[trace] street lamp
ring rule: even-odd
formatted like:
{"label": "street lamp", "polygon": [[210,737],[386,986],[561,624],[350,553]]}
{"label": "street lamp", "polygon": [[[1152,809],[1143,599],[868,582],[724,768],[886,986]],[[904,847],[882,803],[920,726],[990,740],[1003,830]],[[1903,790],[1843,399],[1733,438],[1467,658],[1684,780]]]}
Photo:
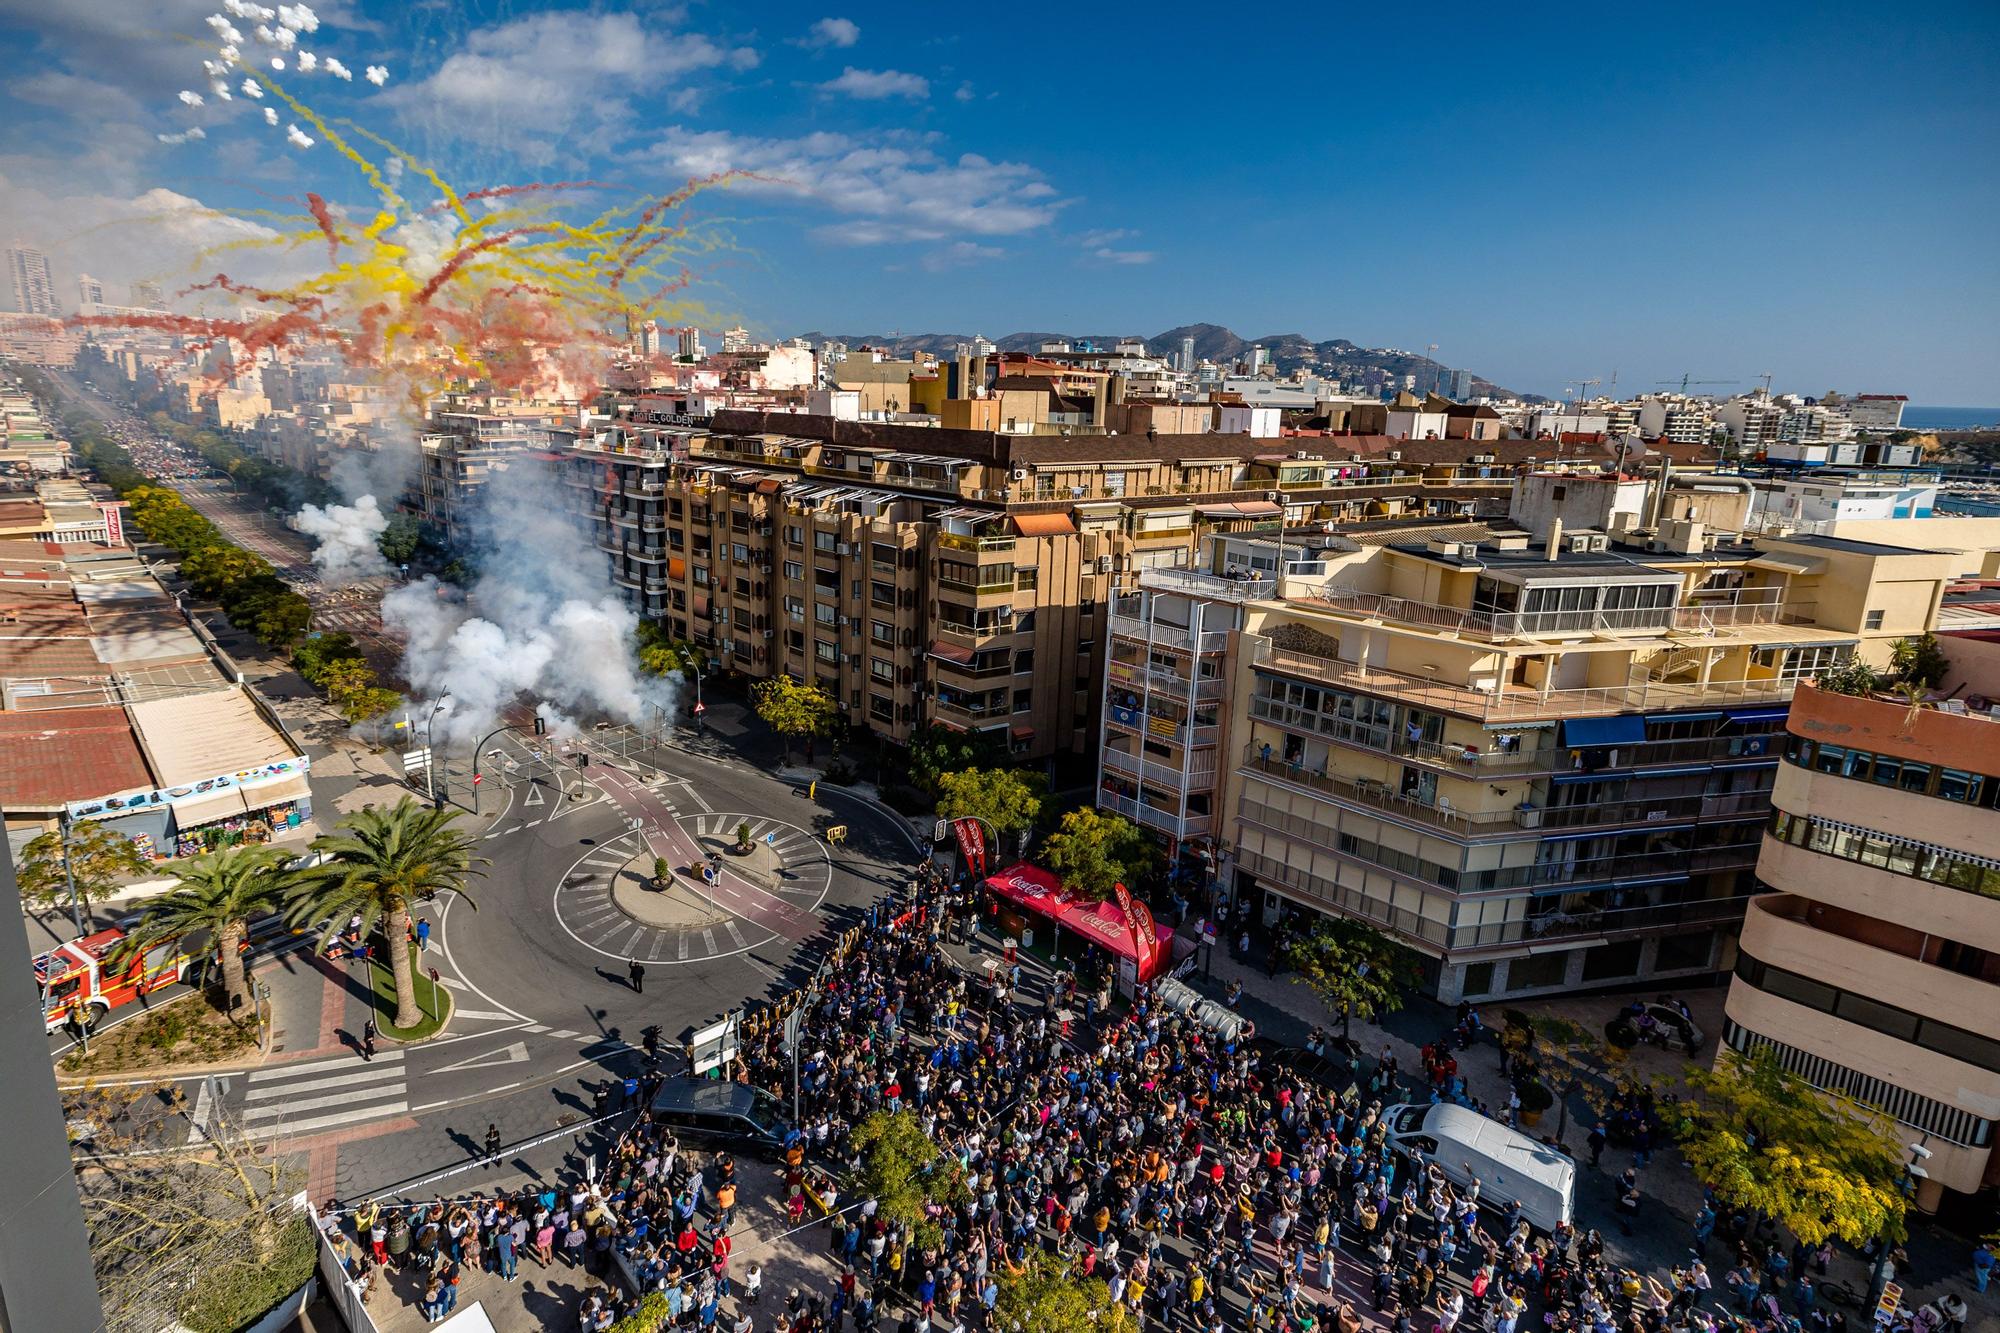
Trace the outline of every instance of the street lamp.
{"label": "street lamp", "polygon": [[437,779],[434,733],[435,718],[445,705],[450,696],[448,686],[442,687],[426,722],[426,770],[429,795],[434,809],[443,809],[443,794]]}

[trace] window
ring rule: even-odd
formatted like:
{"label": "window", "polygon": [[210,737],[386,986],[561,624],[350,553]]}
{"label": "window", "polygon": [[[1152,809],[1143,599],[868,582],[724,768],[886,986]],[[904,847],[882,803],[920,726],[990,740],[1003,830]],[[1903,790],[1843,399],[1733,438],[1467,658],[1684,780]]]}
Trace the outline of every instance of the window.
{"label": "window", "polygon": [[1886,612],[1882,609],[1873,609],[1866,612],[1864,620],[1864,629],[1871,630],[1880,630],[1883,626]]}
{"label": "window", "polygon": [[1017,590],[1034,590],[1037,586],[1037,571],[1034,567],[1018,568],[1014,571],[1014,585]]}
{"label": "window", "polygon": [[872,581],[869,588],[871,605],[893,608],[896,603],[895,588],[894,584],[878,581]]}
{"label": "window", "polygon": [[1015,654],[1013,668],[1014,674],[1023,674],[1032,672],[1034,668],[1034,650],[1020,650]]}
{"label": "window", "polygon": [[787,525],[784,529],[784,538],[787,544],[795,546],[803,545],[804,529],[797,525]]}
{"label": "window", "polygon": [[817,659],[823,662],[834,663],[838,661],[839,655],[836,645],[825,641],[814,640],[814,654]]}
{"label": "window", "polygon": [[874,564],[892,567],[896,564],[898,556],[898,548],[894,545],[879,542],[871,544],[871,558]]}
{"label": "window", "polygon": [[693,567],[693,583],[697,586],[708,586],[710,581],[707,567],[698,565]]}
{"label": "window", "polygon": [[873,679],[892,684],[896,681],[896,669],[893,663],[885,659],[875,657],[870,660],[870,674]]}
{"label": "window", "polygon": [[889,699],[881,696],[870,694],[868,707],[871,720],[884,723],[892,723],[894,719],[894,703]]}
{"label": "window", "polygon": [[783,574],[785,578],[793,580],[802,580],[804,576],[803,566],[798,562],[788,560],[783,563]]}
{"label": "window", "polygon": [[834,605],[829,603],[816,603],[814,607],[815,620],[820,624],[831,625],[835,623],[837,615]]}
{"label": "window", "polygon": [[833,552],[836,548],[836,533],[817,529],[814,533],[814,546],[816,551],[825,552]]}
{"label": "window", "polygon": [[876,643],[886,645],[893,645],[896,637],[894,625],[877,620],[870,623],[870,638]]}
{"label": "window", "polygon": [[1013,695],[1012,711],[1018,713],[1030,711],[1033,703],[1033,691],[1031,687],[1014,690]]}

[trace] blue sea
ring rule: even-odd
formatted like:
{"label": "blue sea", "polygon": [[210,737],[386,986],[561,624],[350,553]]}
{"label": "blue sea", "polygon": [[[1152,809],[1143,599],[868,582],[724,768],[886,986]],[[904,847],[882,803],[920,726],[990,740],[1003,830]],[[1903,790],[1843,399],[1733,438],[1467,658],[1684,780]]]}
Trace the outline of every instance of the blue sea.
{"label": "blue sea", "polygon": [[1912,404],[1905,407],[1901,423],[1903,428],[1919,430],[1964,430],[1982,427],[2000,426],[2000,408],[1986,407],[1920,406]]}

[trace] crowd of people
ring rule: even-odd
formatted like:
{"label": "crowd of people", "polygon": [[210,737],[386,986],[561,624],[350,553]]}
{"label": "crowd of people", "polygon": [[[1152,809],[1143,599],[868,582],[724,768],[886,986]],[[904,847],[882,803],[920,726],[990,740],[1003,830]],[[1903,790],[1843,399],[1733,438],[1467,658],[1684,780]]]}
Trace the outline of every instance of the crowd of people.
{"label": "crowd of people", "polygon": [[[1023,990],[1017,962],[969,973],[950,954],[978,910],[970,890],[926,872],[840,951],[806,1002],[797,1076],[798,1115],[775,1169],[800,1241],[824,1246],[836,1276],[824,1289],[764,1293],[762,1269],[733,1261],[738,1166],[730,1156],[691,1153],[648,1114],[650,1086],[639,1089],[637,1116],[594,1184],[355,1217],[359,1263],[412,1262],[431,1275],[432,1308],[448,1312],[455,1272],[482,1262],[511,1278],[522,1255],[605,1274],[622,1261],[628,1280],[585,1295],[577,1327],[602,1333],[651,1293],[665,1297],[673,1329],[800,1333],[994,1329],[1002,1282],[1042,1251],[1103,1284],[1098,1299],[1126,1307],[1137,1327],[1191,1333],[1355,1333],[1366,1324],[1406,1333],[1846,1333],[1846,1315],[1815,1298],[1814,1254],[1788,1254],[1741,1215],[1704,1211],[1687,1261],[1662,1278],[1619,1265],[1594,1229],[1533,1230],[1516,1201],[1389,1149],[1383,1108],[1399,1100],[1464,1096],[1455,1056],[1476,1033],[1464,1016],[1425,1049],[1422,1074],[1405,1079],[1392,1056],[1356,1061],[1341,1089],[1286,1071],[1257,1043],[1227,1039],[1163,1008],[1148,986],[1116,1009],[1099,996],[1104,972]],[[933,1201],[925,1218],[885,1217],[871,1200],[843,1201],[831,1182],[862,1166],[853,1131],[876,1112],[908,1113],[963,1172],[963,1198]],[[794,1068],[774,1026],[744,1049],[730,1075],[790,1100]],[[1727,1255],[1717,1280],[1706,1259]],[[1954,1311],[1932,1312],[1940,1333]],[[1617,1187],[1637,1193],[1635,1171]]]}

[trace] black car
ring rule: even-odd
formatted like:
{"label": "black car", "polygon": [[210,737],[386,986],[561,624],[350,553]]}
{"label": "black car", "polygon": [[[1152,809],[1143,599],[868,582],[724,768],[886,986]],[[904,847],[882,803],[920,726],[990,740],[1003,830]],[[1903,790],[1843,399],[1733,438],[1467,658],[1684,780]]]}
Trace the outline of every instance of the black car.
{"label": "black car", "polygon": [[669,1127],[679,1139],[714,1140],[723,1147],[773,1159],[781,1155],[791,1127],[779,1100],[763,1090],[734,1082],[676,1079],[663,1086],[652,1102],[653,1120]]}
{"label": "black car", "polygon": [[1302,1048],[1284,1045],[1260,1037],[1251,1041],[1265,1070],[1281,1072],[1295,1079],[1314,1084],[1339,1095],[1358,1082],[1354,1064],[1345,1058],[1316,1055]]}

